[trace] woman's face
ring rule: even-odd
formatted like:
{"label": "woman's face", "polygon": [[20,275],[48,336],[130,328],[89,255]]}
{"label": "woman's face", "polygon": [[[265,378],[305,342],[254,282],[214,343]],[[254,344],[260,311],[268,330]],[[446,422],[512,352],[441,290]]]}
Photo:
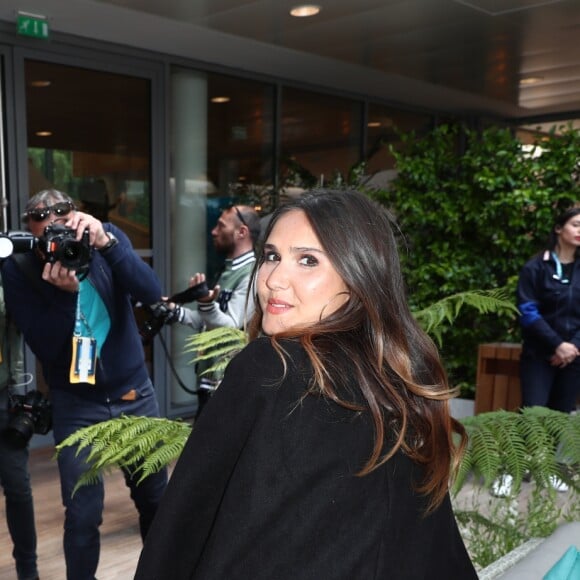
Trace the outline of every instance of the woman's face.
{"label": "woman's face", "polygon": [[263,312],[262,329],[265,334],[274,335],[297,326],[313,324],[333,313],[348,300],[348,289],[328,258],[303,211],[299,210],[292,210],[280,217],[274,226],[264,246],[264,260],[259,269],[257,279],[257,287],[259,302]]}
{"label": "woman's face", "polygon": [[558,236],[558,241],[560,246],[567,246],[576,248],[580,246],[580,215],[576,215],[568,220],[562,227],[556,228],[556,232]]}

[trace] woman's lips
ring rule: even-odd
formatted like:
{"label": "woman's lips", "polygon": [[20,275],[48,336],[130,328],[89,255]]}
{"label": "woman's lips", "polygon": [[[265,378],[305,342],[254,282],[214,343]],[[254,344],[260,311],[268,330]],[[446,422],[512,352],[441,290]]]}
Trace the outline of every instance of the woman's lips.
{"label": "woman's lips", "polygon": [[279,300],[270,299],[267,303],[266,311],[271,314],[282,314],[288,311],[291,307],[289,303]]}

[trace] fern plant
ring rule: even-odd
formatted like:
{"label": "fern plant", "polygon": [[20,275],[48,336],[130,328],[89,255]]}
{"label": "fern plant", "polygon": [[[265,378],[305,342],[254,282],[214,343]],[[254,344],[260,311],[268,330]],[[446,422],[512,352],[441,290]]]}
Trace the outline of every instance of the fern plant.
{"label": "fern plant", "polygon": [[78,430],[56,446],[56,455],[65,447],[77,446],[76,452],[77,456],[84,450],[89,450],[86,461],[89,467],[76,484],[73,493],[82,485],[94,483],[105,473],[116,467],[122,468],[130,473],[140,481],[170,464],[178,458],[191,431],[191,425],[183,421],[149,417],[122,416]]}
{"label": "fern plant", "polygon": [[201,373],[202,375],[209,374],[214,374],[221,376],[230,360],[248,343],[248,335],[242,330],[234,328],[223,327],[219,327],[214,329],[191,335],[185,342],[184,353],[192,353],[195,355],[191,362],[196,363],[204,361],[215,361]]}
{"label": "fern plant", "polygon": [[541,487],[549,487],[550,476],[558,476],[577,492],[579,484],[577,475],[580,471],[580,415],[563,413],[543,407],[527,407],[518,412],[500,410],[461,419],[470,438],[451,491],[455,493],[459,491],[470,474],[484,478],[484,487],[489,487],[496,478],[507,473],[512,475],[514,488],[516,492],[520,489],[524,477],[530,477]]}
{"label": "fern plant", "polygon": [[[579,475],[580,471],[580,416],[567,414],[541,407],[522,408],[521,412],[496,411],[462,419],[469,436],[469,443],[452,490],[454,511],[469,554],[478,569],[484,568],[526,541],[549,536],[562,521],[577,521],[580,517]],[[506,497],[494,497],[489,492],[491,481],[507,473],[513,477],[512,492]],[[549,479],[554,476],[566,482],[572,490],[566,494],[558,494],[551,486]],[[459,494],[468,477],[474,478],[469,494]],[[522,484],[524,478],[529,481],[524,490]]]}
{"label": "fern plant", "polygon": [[495,314],[514,317],[518,312],[516,307],[510,299],[510,293],[507,287],[497,289],[468,291],[454,294],[440,300],[423,309],[413,312],[416,319],[425,331],[433,337],[441,347],[443,331],[455,321],[464,307],[468,306],[474,308],[480,314]]}

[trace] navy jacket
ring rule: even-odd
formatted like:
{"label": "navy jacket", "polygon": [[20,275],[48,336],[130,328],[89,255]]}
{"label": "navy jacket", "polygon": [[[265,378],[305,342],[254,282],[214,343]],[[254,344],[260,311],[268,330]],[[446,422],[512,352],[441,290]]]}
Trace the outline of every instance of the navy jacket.
{"label": "navy jacket", "polygon": [[50,389],[72,390],[79,396],[98,401],[115,400],[131,389],[139,387],[149,378],[145,362],[144,352],[133,312],[131,297],[147,305],[157,302],[161,296],[161,287],[156,274],[134,251],[128,237],[113,224],[105,223],[103,228],[117,237],[119,243],[103,254],[93,250],[88,277],[103,300],[111,320],[111,327],[97,364],[96,384],[70,384],[69,375],[72,353],[72,341],[76,309],[77,293],[66,292],[41,279],[41,272],[44,264],[32,250],[28,258],[38,274],[38,284],[33,284],[13,258],[7,258],[2,267],[6,306],[11,317],[24,336],[25,340],[42,365],[44,377]]}
{"label": "navy jacket", "polygon": [[575,260],[569,282],[565,283],[558,277],[556,265],[549,253],[544,253],[533,258],[525,264],[521,271],[517,288],[517,305],[520,312],[520,324],[522,329],[523,353],[527,355],[549,358],[562,342],[570,342],[580,348],[580,260]]}
{"label": "navy jacket", "polygon": [[136,580],[413,580],[450,579],[473,580],[477,577],[460,536],[448,497],[434,513],[424,516],[425,498],[413,491],[422,470],[401,452],[366,477],[355,475],[370,456],[374,436],[369,414],[352,412],[319,395],[304,396],[313,373],[307,355],[297,341],[280,341],[287,354],[288,371],[283,380],[283,364],[268,338],[259,338],[250,343],[227,367],[224,379],[199,418],[179,460],[146,539],[136,574]]}

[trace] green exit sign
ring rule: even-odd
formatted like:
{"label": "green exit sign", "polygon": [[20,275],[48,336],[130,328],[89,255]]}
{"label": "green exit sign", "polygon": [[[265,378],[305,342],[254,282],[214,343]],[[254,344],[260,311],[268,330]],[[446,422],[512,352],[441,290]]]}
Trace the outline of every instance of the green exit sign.
{"label": "green exit sign", "polygon": [[20,35],[43,39],[47,39],[49,34],[49,29],[47,20],[45,17],[20,13],[17,17],[17,31]]}

